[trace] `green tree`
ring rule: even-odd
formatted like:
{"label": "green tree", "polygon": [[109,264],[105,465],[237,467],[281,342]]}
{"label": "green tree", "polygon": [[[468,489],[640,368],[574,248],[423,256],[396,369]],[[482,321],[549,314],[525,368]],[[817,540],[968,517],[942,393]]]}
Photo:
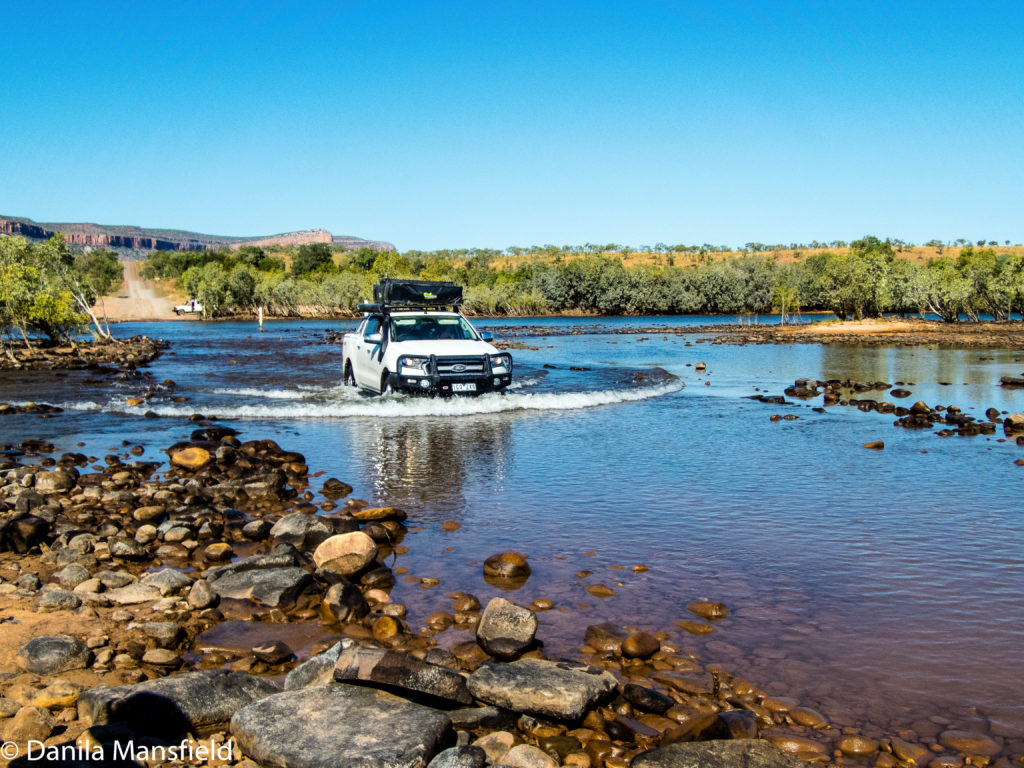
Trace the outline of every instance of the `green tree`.
{"label": "green tree", "polygon": [[330,247],[325,243],[312,243],[300,245],[292,260],[290,274],[294,277],[300,277],[308,274],[316,270],[322,270],[333,265],[332,253]]}

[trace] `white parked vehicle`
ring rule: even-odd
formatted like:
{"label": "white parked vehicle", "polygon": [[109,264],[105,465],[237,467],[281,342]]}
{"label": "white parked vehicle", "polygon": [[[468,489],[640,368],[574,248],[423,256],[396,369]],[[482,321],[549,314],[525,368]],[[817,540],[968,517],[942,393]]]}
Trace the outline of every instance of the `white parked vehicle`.
{"label": "white parked vehicle", "polygon": [[203,311],[203,305],[195,299],[192,299],[181,305],[174,306],[173,309],[176,315],[189,314],[201,314]]}
{"label": "white parked vehicle", "polygon": [[462,288],[453,284],[428,281],[385,280],[374,289],[375,303],[359,305],[365,314],[356,331],[345,335],[343,342],[343,368],[345,383],[375,393],[395,391],[435,395],[476,394],[504,390],[512,381],[512,356],[489,343],[491,337],[479,333],[455,308],[462,302]]}

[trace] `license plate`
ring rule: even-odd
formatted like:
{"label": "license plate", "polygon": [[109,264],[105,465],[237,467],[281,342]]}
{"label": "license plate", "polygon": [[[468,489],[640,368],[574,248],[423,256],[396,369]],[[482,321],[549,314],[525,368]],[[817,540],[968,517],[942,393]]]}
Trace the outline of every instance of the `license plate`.
{"label": "license plate", "polygon": [[452,383],[452,392],[476,392],[476,383],[470,382],[466,383]]}

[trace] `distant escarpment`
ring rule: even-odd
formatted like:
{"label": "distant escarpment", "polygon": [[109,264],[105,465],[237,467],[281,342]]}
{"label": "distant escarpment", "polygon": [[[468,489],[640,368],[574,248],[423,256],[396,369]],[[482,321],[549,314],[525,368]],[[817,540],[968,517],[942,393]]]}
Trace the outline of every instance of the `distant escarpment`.
{"label": "distant escarpment", "polygon": [[348,236],[334,236],[326,230],[316,229],[258,237],[234,237],[201,234],[187,231],[163,229],[146,229],[133,226],[113,226],[88,223],[40,223],[26,218],[0,216],[0,234],[19,235],[31,239],[47,239],[57,232],[62,232],[68,242],[74,245],[109,248],[117,250],[148,251],[158,250],[181,251],[210,249],[215,250],[224,246],[236,249],[244,245],[262,246],[281,245],[298,245],[310,243],[326,243],[356,249],[395,250],[395,245],[384,241],[374,241]]}

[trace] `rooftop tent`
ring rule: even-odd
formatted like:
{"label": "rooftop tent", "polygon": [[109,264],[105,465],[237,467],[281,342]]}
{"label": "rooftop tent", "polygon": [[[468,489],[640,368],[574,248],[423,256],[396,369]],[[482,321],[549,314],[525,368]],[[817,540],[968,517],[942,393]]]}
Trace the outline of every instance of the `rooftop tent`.
{"label": "rooftop tent", "polygon": [[392,307],[455,306],[463,302],[463,288],[451,282],[384,279],[374,287],[374,303]]}

